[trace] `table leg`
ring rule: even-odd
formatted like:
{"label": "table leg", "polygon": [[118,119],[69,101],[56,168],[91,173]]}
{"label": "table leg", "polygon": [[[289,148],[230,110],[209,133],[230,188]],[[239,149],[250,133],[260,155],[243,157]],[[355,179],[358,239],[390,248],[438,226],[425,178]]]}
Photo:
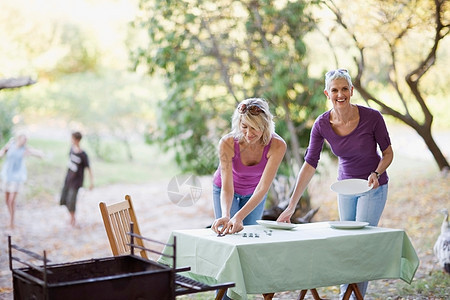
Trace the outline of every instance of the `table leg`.
{"label": "table leg", "polygon": [[298,300],[303,300],[306,295],[307,291],[308,290],[301,290],[301,292],[300,292]]}
{"label": "table leg", "polygon": [[264,300],[272,300],[274,296],[274,293],[266,293],[268,294],[263,294],[263,296]]}
{"label": "table leg", "polygon": [[354,293],[357,300],[363,300],[362,294],[361,293],[356,283],[351,283],[353,284],[349,284],[343,298],[343,300],[348,300],[353,292]]}
{"label": "table leg", "polygon": [[[316,289],[314,288],[315,289],[310,289],[311,293],[312,294],[314,299],[317,300],[322,300],[319,295]],[[306,295],[308,290],[301,290],[298,300],[303,300]]]}
{"label": "table leg", "polygon": [[353,285],[353,291],[357,300],[363,300],[363,297],[356,283],[351,284]]}
{"label": "table leg", "polygon": [[312,294],[314,299],[317,300],[321,300],[321,299],[316,289],[314,288],[315,289],[310,289],[310,290]]}

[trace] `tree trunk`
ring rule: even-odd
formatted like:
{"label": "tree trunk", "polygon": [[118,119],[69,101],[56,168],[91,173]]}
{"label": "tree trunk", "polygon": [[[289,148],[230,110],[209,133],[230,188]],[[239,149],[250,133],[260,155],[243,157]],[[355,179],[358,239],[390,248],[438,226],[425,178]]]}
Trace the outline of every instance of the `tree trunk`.
{"label": "tree trunk", "polygon": [[[299,171],[304,161],[300,153],[300,142],[299,142],[296,129],[290,117],[290,113],[289,108],[286,102],[283,102],[284,107],[286,114],[285,120],[286,124],[291,136],[291,153],[293,154],[293,158],[297,164],[297,168],[292,168],[294,173]],[[311,209],[311,203],[309,195],[306,189],[300,200],[298,204],[301,212],[305,213]],[[292,192],[295,185],[295,178],[294,180],[294,186],[290,187]],[[287,200],[290,198],[287,198],[283,200]],[[283,199],[279,199],[281,202]],[[293,175],[296,176],[297,174]],[[291,195],[286,195],[289,196]]]}
{"label": "tree trunk", "polygon": [[432,154],[437,164],[440,171],[445,171],[450,169],[449,163],[448,162],[440,149],[436,143],[432,135],[431,131],[431,127],[425,126],[420,126],[416,128],[416,127],[412,126],[416,131],[422,138],[430,151]]}
{"label": "tree trunk", "polygon": [[303,158],[302,160],[299,150],[300,148],[300,144],[297,136],[297,132],[295,126],[292,121],[290,117],[290,113],[289,108],[286,102],[284,100],[283,104],[285,112],[285,121],[291,137],[291,152],[293,155],[293,157],[298,166],[298,170],[299,170],[303,162]]}

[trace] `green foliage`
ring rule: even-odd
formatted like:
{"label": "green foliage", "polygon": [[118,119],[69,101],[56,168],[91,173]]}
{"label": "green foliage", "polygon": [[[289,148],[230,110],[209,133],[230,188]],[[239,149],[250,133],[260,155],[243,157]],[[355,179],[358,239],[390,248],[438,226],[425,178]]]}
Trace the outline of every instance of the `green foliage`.
{"label": "green foliage", "polygon": [[0,148],[7,142],[12,135],[13,125],[13,119],[16,108],[15,102],[10,100],[11,93],[0,93]]}
{"label": "green foliage", "polygon": [[417,279],[412,282],[410,286],[404,283],[399,283],[397,286],[399,296],[409,299],[409,297],[412,297],[420,299],[444,299],[450,295],[450,276],[446,273],[443,270],[431,272],[430,276],[426,278]]}
{"label": "green foliage", "polygon": [[121,141],[120,149],[124,149],[129,159],[133,159],[132,153],[127,149],[132,138],[141,137],[150,125],[156,123],[156,119],[154,109],[157,99],[162,97],[163,91],[156,80],[150,80],[133,73],[109,70],[99,73],[78,73],[65,76],[54,82],[39,84],[31,87],[13,91],[10,93],[21,114],[40,121],[52,118],[59,120],[65,120],[70,126],[69,130],[78,129],[91,138],[87,139],[87,143],[92,143],[94,153],[103,159],[111,161],[115,159],[115,153],[108,144],[108,139],[115,141]]}
{"label": "green foliage", "polygon": [[[217,165],[217,158],[213,160],[216,145],[221,135],[230,130],[229,117],[237,102],[249,97],[264,97],[270,102],[271,108],[277,117],[277,132],[287,139],[288,145],[293,137],[304,142],[309,134],[310,123],[324,108],[322,89],[317,89],[320,83],[308,74],[308,62],[305,58],[306,47],[302,37],[314,28],[314,21],[307,9],[315,2],[291,2],[275,3],[271,1],[153,1],[141,0],[140,5],[141,17],[135,20],[134,26],[148,33],[149,43],[133,50],[134,66],[145,67],[149,74],[164,74],[169,95],[159,104],[158,127],[152,130],[151,140],[175,149],[178,162],[183,170],[204,174],[211,173]],[[302,164],[297,160],[286,161],[286,167],[281,169],[287,172],[293,164]],[[288,127],[284,122],[291,122]]]}
{"label": "green foliage", "polygon": [[59,5],[58,1],[51,0],[37,1],[17,0],[3,2],[0,12],[0,34],[1,38],[0,43],[0,63],[2,67],[0,71],[0,77],[12,77],[20,75],[34,76],[40,82],[47,80],[53,81],[64,75],[83,72],[97,72],[105,66],[109,68],[123,67],[128,65],[124,43],[127,23],[136,4],[132,1],[118,2],[103,2],[86,0],[64,1],[65,5]]}
{"label": "green foliage", "polygon": [[[35,78],[37,82],[34,86],[7,91],[1,90],[0,130],[5,136],[11,129],[13,116],[15,121],[14,126],[23,127],[37,124],[58,122],[69,130],[78,129],[88,136],[99,138],[86,140],[87,144],[93,143],[93,154],[107,161],[118,160],[117,152],[123,150],[129,161],[133,159],[131,140],[137,136],[141,139],[145,129],[156,122],[153,107],[164,90],[158,82],[125,70],[129,63],[124,41],[128,22],[135,3],[129,2],[102,3],[88,0],[66,1],[64,5],[56,5],[55,1],[50,0],[35,2],[20,0],[3,4],[0,13],[0,34],[3,38],[0,42],[0,77],[10,78],[24,74]],[[118,141],[120,146],[114,149],[110,144]]]}
{"label": "green foliage", "polygon": [[[116,141],[108,141],[108,146],[115,151],[110,155],[114,155],[114,161],[107,161],[96,156],[94,150],[88,141],[89,137],[83,137],[81,144],[82,148],[88,153],[92,170],[94,175],[94,182],[96,187],[117,184],[137,184],[146,183],[152,180],[158,180],[170,178],[179,173],[179,171],[173,161],[172,153],[164,154],[157,146],[150,146],[146,143],[137,141],[133,143],[132,149],[134,156],[134,161],[129,161],[128,157],[121,144]],[[70,136],[68,136],[66,141],[51,138],[33,139],[29,138],[29,146],[39,149],[45,153],[45,157],[41,159],[33,157],[28,157],[27,162],[29,178],[27,181],[27,189],[28,193],[27,198],[42,197],[52,197],[60,192],[67,169],[67,165],[70,146]],[[85,187],[89,182],[89,178],[85,177]]]}
{"label": "green foliage", "polygon": [[49,76],[61,76],[66,74],[90,72],[94,72],[98,70],[99,66],[99,62],[101,54],[95,43],[88,33],[81,30],[81,28],[73,24],[62,24],[63,29],[60,38],[63,45],[68,49],[65,55],[60,58],[51,74],[46,74]]}

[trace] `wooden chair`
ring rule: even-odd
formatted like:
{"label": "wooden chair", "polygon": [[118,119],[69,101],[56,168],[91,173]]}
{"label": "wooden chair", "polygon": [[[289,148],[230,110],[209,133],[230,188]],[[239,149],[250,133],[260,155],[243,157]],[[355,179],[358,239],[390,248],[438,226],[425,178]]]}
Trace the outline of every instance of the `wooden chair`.
{"label": "wooden chair", "polygon": [[[112,252],[114,256],[131,254],[130,239],[130,223],[132,223],[133,233],[137,235],[142,236],[140,232],[134,208],[130,196],[126,194],[125,200],[108,206],[104,202],[100,202],[99,205],[105,228],[109,241]],[[219,290],[214,300],[221,300],[226,291],[230,287],[234,287],[235,283],[228,283],[213,285],[207,285],[178,274],[175,274],[175,280],[176,288],[175,295],[182,295],[195,293],[214,290]],[[134,252],[149,260],[143,240],[137,237],[133,239],[133,243],[137,246],[139,250],[134,249]]]}
{"label": "wooden chair", "polygon": [[[134,225],[134,232],[139,235],[141,235],[131,199],[130,195],[126,195],[124,201],[107,206],[104,202],[100,202],[99,205],[111,249],[114,256],[130,254],[130,248],[128,244],[130,243],[130,238],[128,234],[131,221]],[[143,240],[137,238],[134,243],[144,248]],[[149,259],[145,250],[139,250],[139,254],[144,258]]]}

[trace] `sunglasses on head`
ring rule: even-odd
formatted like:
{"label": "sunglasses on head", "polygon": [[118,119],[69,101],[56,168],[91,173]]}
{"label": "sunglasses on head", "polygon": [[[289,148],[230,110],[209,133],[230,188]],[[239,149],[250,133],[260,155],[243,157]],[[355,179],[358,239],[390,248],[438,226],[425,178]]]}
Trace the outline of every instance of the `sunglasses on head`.
{"label": "sunglasses on head", "polygon": [[344,74],[348,73],[348,70],[346,69],[335,69],[337,70],[332,70],[327,72],[325,76],[328,77],[330,77],[337,73]]}
{"label": "sunglasses on head", "polygon": [[248,112],[252,115],[259,115],[260,113],[264,113],[264,111],[260,105],[255,103],[249,104],[245,104],[243,103],[238,106],[238,111],[240,114],[244,114],[247,112]]}

